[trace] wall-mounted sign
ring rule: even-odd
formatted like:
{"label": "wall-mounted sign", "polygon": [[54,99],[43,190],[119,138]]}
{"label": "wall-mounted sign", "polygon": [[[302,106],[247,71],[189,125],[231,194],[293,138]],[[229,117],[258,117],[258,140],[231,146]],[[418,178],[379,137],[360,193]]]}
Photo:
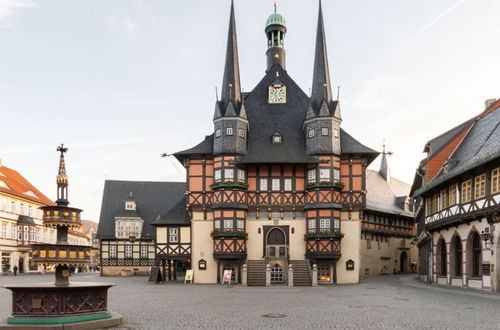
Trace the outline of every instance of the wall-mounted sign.
{"label": "wall-mounted sign", "polygon": [[198,266],[199,270],[206,270],[207,266],[207,264],[205,260],[204,259],[200,259],[198,263]]}
{"label": "wall-mounted sign", "polygon": [[482,275],[488,275],[486,276],[490,275],[490,264],[482,264]]}
{"label": "wall-mounted sign", "polygon": [[347,261],[346,262],[346,270],[349,271],[353,271],[354,269],[354,261],[350,259]]}

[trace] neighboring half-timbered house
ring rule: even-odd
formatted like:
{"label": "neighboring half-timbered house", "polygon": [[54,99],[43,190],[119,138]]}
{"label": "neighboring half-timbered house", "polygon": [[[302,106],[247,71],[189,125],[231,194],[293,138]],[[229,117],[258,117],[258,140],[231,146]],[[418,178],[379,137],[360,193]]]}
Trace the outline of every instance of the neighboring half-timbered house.
{"label": "neighboring half-timbered house", "polygon": [[173,182],[140,182],[107,180],[105,183],[99,223],[97,234],[100,244],[100,270],[102,275],[121,275],[146,274],[149,269],[155,265],[155,251],[154,242],[156,233],[151,223],[167,212],[183,196],[185,189],[185,183]]}
{"label": "neighboring half-timbered house", "polygon": [[421,202],[418,218],[420,222],[418,239],[420,259],[424,266],[419,271],[420,275],[428,280],[439,284],[498,291],[500,284],[500,273],[497,268],[500,263],[499,229],[497,224],[500,220],[500,100],[487,100],[485,110],[477,116],[429,141],[424,150],[428,157],[420,164],[412,189],[415,195]]}

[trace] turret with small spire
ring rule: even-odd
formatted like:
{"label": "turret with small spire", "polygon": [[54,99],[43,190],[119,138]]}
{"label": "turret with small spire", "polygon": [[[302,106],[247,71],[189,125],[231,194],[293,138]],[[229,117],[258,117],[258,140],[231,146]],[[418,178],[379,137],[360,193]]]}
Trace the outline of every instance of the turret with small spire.
{"label": "turret with small spire", "polygon": [[284,38],[287,30],[286,26],[286,22],[283,16],[277,12],[278,3],[276,1],[274,4],[274,13],[267,18],[265,32],[267,37],[268,43],[268,49],[266,53],[267,59],[267,71],[269,71],[272,66],[277,63],[284,69],[286,69],[286,51],[284,47]]}
{"label": "turret with small spire", "polygon": [[60,206],[65,206],[69,205],[68,196],[68,178],[66,173],[65,164],[64,154],[66,153],[68,149],[64,147],[64,143],[57,147],[57,151],[61,153],[60,154],[59,168],[57,178],[56,180],[57,184],[57,198],[56,203]]}
{"label": "turret with small spire", "polygon": [[225,65],[221,93],[221,99],[216,101],[216,103],[213,120],[214,124],[214,146],[213,150],[215,155],[220,154],[244,154],[246,151],[246,144],[248,128],[248,122],[245,109],[243,95],[241,89],[238,54],[236,27],[233,0],[231,6],[226,53]]}
{"label": "turret with small spire", "polygon": [[393,155],[392,154],[392,152],[390,152],[386,151],[386,147],[385,142],[383,145],[383,149],[381,162],[380,166],[379,173],[389,184],[391,179],[390,170],[388,163],[387,156]]}
{"label": "turret with small spire", "polygon": [[315,56],[313,74],[313,80],[310,100],[304,125],[306,140],[307,152],[312,155],[319,154],[341,154],[340,141],[340,130],[341,118],[338,100],[333,100],[326,42],[321,0],[320,0],[316,38]]}

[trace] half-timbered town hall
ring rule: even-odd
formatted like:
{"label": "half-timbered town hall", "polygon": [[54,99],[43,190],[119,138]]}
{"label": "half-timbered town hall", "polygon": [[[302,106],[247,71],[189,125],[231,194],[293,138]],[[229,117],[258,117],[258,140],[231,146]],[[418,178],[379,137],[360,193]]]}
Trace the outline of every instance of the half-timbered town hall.
{"label": "half-timbered town hall", "polygon": [[[322,9],[320,4],[317,26],[313,79],[309,96],[293,80],[286,65],[285,41],[287,29],[284,17],[275,11],[268,19],[265,26],[267,45],[265,74],[251,92],[243,92],[241,86],[234,7],[231,5],[227,46],[220,99],[215,102],[213,113],[213,132],[194,147],[173,154],[186,169],[187,175],[184,193],[167,202],[173,206],[166,212],[158,205],[146,211],[149,192],[138,191],[131,194],[138,202],[127,212],[127,190],[114,195],[105,190],[101,216],[99,229],[106,245],[102,245],[102,262],[119,270],[125,266],[137,269],[139,265],[151,265],[145,261],[135,260],[128,234],[117,228],[129,228],[132,218],[139,220],[133,244],[146,239],[140,235],[149,231],[143,227],[155,226],[155,259],[166,279],[174,279],[187,268],[193,268],[195,283],[220,283],[225,270],[232,270],[232,282],[246,280],[249,285],[266,285],[266,273],[272,283],[292,283],[296,285],[309,285],[317,280],[327,283],[358,283],[361,275],[368,275],[410,271],[412,262],[409,249],[414,230],[412,205],[407,198],[410,187],[390,178],[384,153],[383,166],[370,174],[372,188],[367,187],[367,167],[380,154],[358,141],[341,127],[342,117],[339,103],[332,92]],[[368,189],[373,189],[371,201],[367,199]],[[129,250],[129,261],[120,259]],[[118,183],[107,182],[105,186],[110,188]],[[108,203],[113,203],[115,209],[111,211]],[[108,260],[112,250],[114,260]],[[130,185],[122,189],[136,189]]]}

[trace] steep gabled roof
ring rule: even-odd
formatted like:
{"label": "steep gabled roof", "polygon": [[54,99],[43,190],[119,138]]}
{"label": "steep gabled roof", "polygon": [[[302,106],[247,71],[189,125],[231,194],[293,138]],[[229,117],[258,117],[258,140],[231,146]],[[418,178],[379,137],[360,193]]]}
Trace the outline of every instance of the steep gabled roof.
{"label": "steep gabled roof", "polygon": [[415,192],[415,197],[434,188],[440,184],[446,181],[491,161],[500,157],[500,106],[495,109],[490,111],[485,115],[477,120],[462,140],[460,144],[453,153],[449,157],[456,162],[455,166],[446,172],[442,171],[433,179]]}
{"label": "steep gabled roof", "polygon": [[0,191],[9,194],[32,201],[38,203],[46,205],[56,205],[52,201],[35,187],[27,180],[20,174],[16,171],[7,167],[0,165]]}
{"label": "steep gabled roof", "polygon": [[379,152],[367,147],[358,141],[341,128],[340,132],[341,148],[341,154],[360,154],[368,157],[368,164],[372,162],[379,154]]}
{"label": "steep gabled roof", "polygon": [[98,230],[97,233],[98,238],[115,238],[115,216],[124,214],[125,202],[132,192],[136,203],[137,209],[136,214],[144,220],[142,237],[146,237],[148,233],[152,240],[155,236],[154,228],[150,224],[163,214],[173,207],[184,195],[187,185],[183,182],[156,182],[105,180]]}
{"label": "steep gabled roof", "polygon": [[366,208],[371,210],[410,217],[414,217],[414,214],[404,209],[403,205],[398,202],[398,198],[407,197],[410,191],[410,185],[402,181],[391,177],[389,181],[385,180],[379,172],[368,169],[366,172]]}
{"label": "steep gabled roof", "polygon": [[174,205],[168,212],[152,223],[153,226],[162,225],[174,225],[187,226],[191,224],[191,221],[186,209],[186,200],[187,199],[183,198]]}

